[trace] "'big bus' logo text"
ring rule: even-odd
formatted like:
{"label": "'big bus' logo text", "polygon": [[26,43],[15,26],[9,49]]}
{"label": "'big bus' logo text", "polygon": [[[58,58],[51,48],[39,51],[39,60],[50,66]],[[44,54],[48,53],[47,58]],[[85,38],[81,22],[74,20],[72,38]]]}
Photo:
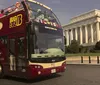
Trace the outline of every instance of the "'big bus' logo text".
{"label": "'big bus' logo text", "polygon": [[13,28],[21,25],[22,23],[22,14],[18,14],[18,15],[11,17],[10,18],[9,25],[10,23],[9,28]]}

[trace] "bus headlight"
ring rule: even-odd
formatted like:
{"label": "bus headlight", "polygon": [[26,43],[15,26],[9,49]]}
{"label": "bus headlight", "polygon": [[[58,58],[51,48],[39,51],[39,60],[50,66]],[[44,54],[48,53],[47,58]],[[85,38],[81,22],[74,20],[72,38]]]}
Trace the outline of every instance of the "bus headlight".
{"label": "bus headlight", "polygon": [[42,68],[39,66],[37,66],[37,68]]}
{"label": "bus headlight", "polygon": [[31,65],[31,68],[39,69],[43,69],[43,67],[39,65]]}
{"label": "bus headlight", "polygon": [[41,73],[41,71],[38,71],[39,76]]}
{"label": "bus headlight", "polygon": [[66,69],[66,67],[63,68]]}
{"label": "bus headlight", "polygon": [[37,68],[37,66],[34,67]]}
{"label": "bus headlight", "polygon": [[41,68],[41,66],[35,66],[35,68]]}

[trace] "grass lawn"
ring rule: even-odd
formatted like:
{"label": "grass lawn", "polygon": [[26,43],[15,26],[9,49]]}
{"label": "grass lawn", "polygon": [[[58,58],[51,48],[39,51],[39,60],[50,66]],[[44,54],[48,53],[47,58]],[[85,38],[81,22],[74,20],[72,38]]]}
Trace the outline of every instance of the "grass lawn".
{"label": "grass lawn", "polygon": [[70,57],[73,56],[100,56],[100,53],[80,53],[76,54],[67,54],[65,55],[69,57],[70,55]]}

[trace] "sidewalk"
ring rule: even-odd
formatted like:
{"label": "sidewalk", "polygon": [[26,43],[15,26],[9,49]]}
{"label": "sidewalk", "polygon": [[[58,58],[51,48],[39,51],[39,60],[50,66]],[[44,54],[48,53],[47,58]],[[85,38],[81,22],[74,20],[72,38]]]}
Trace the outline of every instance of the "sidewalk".
{"label": "sidewalk", "polygon": [[100,59],[99,57],[99,62],[98,64],[97,57],[98,56],[91,56],[90,58],[91,62],[90,60],[91,63],[89,63],[89,57],[87,56],[83,56],[83,63],[81,63],[81,56],[77,56],[75,57],[67,57],[66,62],[68,64],[83,64],[88,65],[86,64],[91,65],[100,65]]}

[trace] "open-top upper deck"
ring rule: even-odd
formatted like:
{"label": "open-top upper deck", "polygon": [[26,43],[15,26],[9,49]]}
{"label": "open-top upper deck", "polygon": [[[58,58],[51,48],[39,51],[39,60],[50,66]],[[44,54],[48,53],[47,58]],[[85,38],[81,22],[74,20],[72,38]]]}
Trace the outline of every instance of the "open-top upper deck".
{"label": "open-top upper deck", "polygon": [[[2,36],[14,33],[21,31],[20,32],[26,29],[24,29],[26,25],[26,23],[25,23],[27,19],[25,18],[27,18],[25,12],[25,11],[22,4],[20,3],[22,2],[16,2],[16,4],[4,9],[3,8],[3,13],[1,17],[0,15],[0,36]],[[15,6],[17,5],[20,4],[20,6],[19,7]]]}
{"label": "open-top upper deck", "polygon": [[[27,9],[25,9],[25,8],[21,2],[17,3],[16,4],[9,7],[5,9],[4,10],[3,16],[1,17],[0,18],[0,35],[8,34],[18,32],[24,30],[25,30],[26,26],[27,19],[30,19],[30,21],[35,22],[40,24],[38,25],[42,24],[46,26],[48,27],[46,28],[53,30],[58,30],[56,29],[61,28],[60,22],[59,21],[55,14],[50,10],[52,9],[47,6],[39,2],[32,0],[28,0],[25,2],[24,0],[25,4],[25,5]],[[27,14],[26,12],[27,10]]]}

